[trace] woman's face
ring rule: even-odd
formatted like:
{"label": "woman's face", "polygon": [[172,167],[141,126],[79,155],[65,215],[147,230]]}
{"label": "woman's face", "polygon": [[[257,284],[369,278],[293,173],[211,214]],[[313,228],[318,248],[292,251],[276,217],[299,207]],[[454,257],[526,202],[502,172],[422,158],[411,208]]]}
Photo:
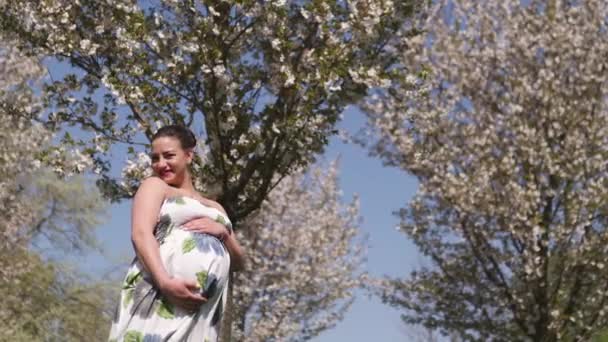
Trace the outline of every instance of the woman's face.
{"label": "woman's face", "polygon": [[159,137],[152,142],[152,152],[151,154],[152,168],[155,174],[168,184],[173,185],[177,185],[181,184],[188,169],[187,168],[192,160],[192,151],[183,149],[178,139],[171,137]]}

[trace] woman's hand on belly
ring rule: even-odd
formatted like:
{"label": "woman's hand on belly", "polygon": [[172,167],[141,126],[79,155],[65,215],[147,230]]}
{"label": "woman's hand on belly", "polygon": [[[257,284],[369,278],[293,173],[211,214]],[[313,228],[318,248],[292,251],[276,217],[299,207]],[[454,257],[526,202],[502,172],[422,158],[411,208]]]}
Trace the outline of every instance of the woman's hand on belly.
{"label": "woman's hand on belly", "polygon": [[199,233],[205,233],[213,236],[217,238],[222,241],[226,238],[229,233],[228,229],[224,225],[220,223],[215,221],[208,217],[202,217],[191,220],[186,223],[182,225],[182,229],[187,231]]}
{"label": "woman's hand on belly", "polygon": [[199,294],[200,288],[196,281],[192,281],[178,278],[170,278],[159,284],[159,288],[162,293],[171,303],[188,311],[194,311],[199,309],[207,300],[207,299]]}
{"label": "woman's hand on belly", "polygon": [[202,217],[200,218],[194,219],[182,225],[182,229],[188,231],[192,232],[205,233],[216,237],[222,242],[229,252],[231,260],[231,269],[237,271],[245,268],[245,255],[242,248],[236,239],[235,234],[232,234],[229,229],[222,224],[207,217]]}

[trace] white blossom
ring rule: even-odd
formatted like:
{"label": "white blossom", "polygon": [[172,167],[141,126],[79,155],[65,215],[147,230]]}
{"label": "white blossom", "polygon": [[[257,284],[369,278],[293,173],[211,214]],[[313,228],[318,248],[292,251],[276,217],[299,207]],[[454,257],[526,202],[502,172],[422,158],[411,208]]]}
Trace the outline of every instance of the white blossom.
{"label": "white blossom", "polygon": [[365,104],[374,139],[371,149],[388,164],[398,167],[418,178],[421,188],[407,208],[400,210],[401,228],[431,261],[435,267],[423,267],[406,279],[386,280],[385,299],[406,309],[404,319],[407,323],[424,324],[468,340],[588,340],[608,323],[600,313],[606,309],[606,293],[596,291],[603,289],[608,277],[604,263],[606,259],[608,178],[605,169],[608,152],[607,67],[608,39],[605,33],[608,2],[596,0],[582,2],[497,0],[481,1],[436,1],[422,30],[429,35],[405,40],[411,48],[402,53],[400,64],[409,66],[409,73],[394,91],[380,91]]}
{"label": "white blossom", "polygon": [[307,174],[297,174],[284,180],[273,190],[257,216],[246,223],[247,229],[239,233],[239,238],[248,254],[247,270],[237,274],[237,280],[241,285],[235,289],[235,307],[238,318],[234,322],[244,322],[235,325],[236,339],[249,341],[278,340],[299,340],[305,337],[312,337],[331,326],[341,319],[352,302],[354,289],[361,286],[364,278],[361,272],[364,247],[358,239],[358,202],[356,198],[351,204],[342,204],[337,175],[337,163],[332,163],[328,169],[315,168]]}

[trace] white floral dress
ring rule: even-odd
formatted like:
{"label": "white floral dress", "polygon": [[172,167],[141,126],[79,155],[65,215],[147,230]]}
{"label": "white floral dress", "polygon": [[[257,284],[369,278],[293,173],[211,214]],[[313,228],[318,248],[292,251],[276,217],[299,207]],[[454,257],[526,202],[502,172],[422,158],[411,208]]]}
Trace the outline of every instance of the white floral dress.
{"label": "white floral dress", "polygon": [[231,228],[231,224],[227,216],[215,208],[204,205],[194,198],[180,196],[165,200],[161,206],[159,220],[153,232],[160,245],[160,255],[165,268],[170,275],[185,279],[197,280],[201,289],[201,293],[207,300],[195,314],[173,305],[165,299],[153,283],[150,275],[136,258],[130,267],[123,283],[120,299],[112,324],[109,341],[124,342],[174,342],[181,341],[214,342],[218,338],[220,322],[226,300],[229,276],[230,256],[222,242],[209,234],[193,233],[180,229],[183,224],[196,217],[209,217]]}

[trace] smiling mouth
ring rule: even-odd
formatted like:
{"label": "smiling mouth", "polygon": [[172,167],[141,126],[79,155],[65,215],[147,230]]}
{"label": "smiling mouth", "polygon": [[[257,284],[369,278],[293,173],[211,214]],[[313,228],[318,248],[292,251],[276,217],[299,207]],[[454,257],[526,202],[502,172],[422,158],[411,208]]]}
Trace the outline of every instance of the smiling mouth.
{"label": "smiling mouth", "polygon": [[166,170],[168,171],[162,171],[160,174],[160,176],[164,178],[165,177],[171,175],[173,172],[170,170]]}

